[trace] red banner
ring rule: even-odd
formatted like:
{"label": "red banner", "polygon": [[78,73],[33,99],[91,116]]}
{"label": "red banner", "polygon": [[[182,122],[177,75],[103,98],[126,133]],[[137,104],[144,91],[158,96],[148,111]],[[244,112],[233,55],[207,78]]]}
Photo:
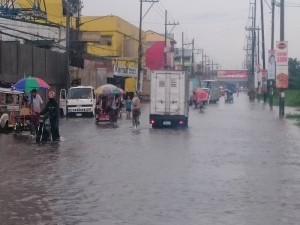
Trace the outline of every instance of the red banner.
{"label": "red banner", "polygon": [[219,72],[218,70],[217,77],[220,79],[246,79],[248,76],[248,71],[246,70],[220,70]]}

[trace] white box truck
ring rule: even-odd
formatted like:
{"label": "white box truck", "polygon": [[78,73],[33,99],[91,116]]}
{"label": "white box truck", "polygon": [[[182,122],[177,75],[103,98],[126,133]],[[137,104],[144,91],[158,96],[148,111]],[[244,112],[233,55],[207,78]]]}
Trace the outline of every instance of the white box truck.
{"label": "white box truck", "polygon": [[182,71],[152,71],[151,74],[150,102],[150,112],[149,121],[153,128],[166,127],[164,126],[171,127],[188,127],[189,102],[188,104],[189,96],[189,83],[188,76]]}
{"label": "white box truck", "polygon": [[95,114],[96,98],[94,87],[90,86],[75,86],[77,87],[73,87],[69,88],[68,92],[64,89],[63,88],[60,92],[60,112],[62,116],[77,116],[75,117],[82,116],[87,116],[94,117]]}

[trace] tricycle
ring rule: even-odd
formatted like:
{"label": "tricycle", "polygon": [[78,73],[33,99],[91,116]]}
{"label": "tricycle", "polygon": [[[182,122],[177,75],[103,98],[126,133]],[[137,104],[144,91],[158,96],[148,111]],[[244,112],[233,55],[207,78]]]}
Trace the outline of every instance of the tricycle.
{"label": "tricycle", "polygon": [[31,133],[29,134],[35,135],[36,129],[39,119],[39,115],[37,114],[31,113],[30,109],[28,108],[22,108],[19,115],[15,116],[15,124],[13,129],[16,134],[20,134],[25,131],[29,131]]}
{"label": "tricycle", "polygon": [[233,92],[229,90],[228,90],[226,94],[225,104],[226,103],[233,103]]}
{"label": "tricycle", "polygon": [[99,97],[98,95],[98,100],[96,103],[95,111],[95,115],[96,123],[99,122],[109,122],[115,125],[117,125],[117,121],[120,114],[120,108],[121,100],[119,96],[117,95],[100,95]]}
{"label": "tricycle", "polygon": [[14,127],[15,123],[15,115],[18,115],[20,111],[20,103],[22,98],[23,92],[13,90],[10,88],[4,88],[0,86],[0,130],[2,130],[5,132],[7,132]]}

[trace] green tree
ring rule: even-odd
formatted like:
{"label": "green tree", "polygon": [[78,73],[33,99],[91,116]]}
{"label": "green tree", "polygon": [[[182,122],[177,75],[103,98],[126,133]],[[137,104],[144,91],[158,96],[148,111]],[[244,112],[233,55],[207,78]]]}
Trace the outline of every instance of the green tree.
{"label": "green tree", "polygon": [[296,89],[300,90],[300,61],[296,58],[289,58],[289,63],[288,61],[289,69],[289,89]]}

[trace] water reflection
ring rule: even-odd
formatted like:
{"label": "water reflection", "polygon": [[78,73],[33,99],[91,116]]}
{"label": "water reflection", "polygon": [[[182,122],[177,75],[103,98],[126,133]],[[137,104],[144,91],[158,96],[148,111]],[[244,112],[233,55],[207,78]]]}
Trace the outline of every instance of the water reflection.
{"label": "water reflection", "polygon": [[117,129],[104,124],[97,125],[93,119],[62,119],[60,130],[64,140],[57,143],[35,144],[34,139],[29,136],[0,135],[0,172],[2,180],[0,184],[0,221],[4,224],[117,224],[129,224],[133,225],[146,224],[168,225],[197,224],[213,225],[218,224],[272,225],[297,224],[299,220],[300,156],[299,128],[294,126],[290,121],[278,118],[276,110],[270,111],[259,103],[249,103],[246,96],[240,95],[233,104],[220,104],[209,105],[202,115],[196,110],[190,109],[190,125],[188,129],[152,129],[148,122],[148,104],[142,111],[141,126],[136,130],[132,129],[131,120],[119,119]]}

